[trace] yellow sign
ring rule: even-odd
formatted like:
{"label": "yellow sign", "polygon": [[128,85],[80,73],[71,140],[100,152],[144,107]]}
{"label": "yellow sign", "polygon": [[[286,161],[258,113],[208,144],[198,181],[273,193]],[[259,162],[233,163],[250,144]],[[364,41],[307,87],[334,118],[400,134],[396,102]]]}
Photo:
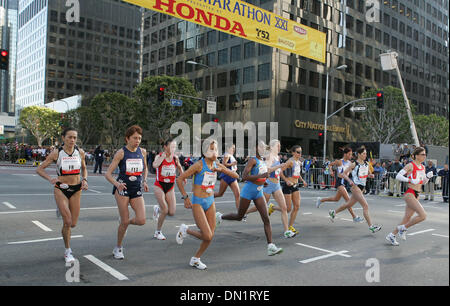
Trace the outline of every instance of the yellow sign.
{"label": "yellow sign", "polygon": [[239,37],[293,53],[324,63],[325,63],[326,42],[326,34],[322,32],[295,22],[250,4],[236,0],[122,0],[124,1],[185,20]]}
{"label": "yellow sign", "polygon": [[[324,130],[324,124],[319,124],[311,122],[312,121],[305,122],[298,120],[295,121],[295,126],[298,128],[305,129],[320,130]],[[348,127],[347,123],[345,127],[341,127],[336,125],[327,125],[327,131],[329,132],[333,132],[345,134],[349,135],[349,125]]]}

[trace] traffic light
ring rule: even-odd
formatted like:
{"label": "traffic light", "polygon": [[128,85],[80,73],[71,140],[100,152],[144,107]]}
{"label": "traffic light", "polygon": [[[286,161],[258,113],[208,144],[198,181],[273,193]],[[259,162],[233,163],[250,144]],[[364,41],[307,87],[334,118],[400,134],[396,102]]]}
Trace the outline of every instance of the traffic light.
{"label": "traffic light", "polygon": [[163,86],[158,86],[157,91],[157,101],[159,102],[163,102],[164,100],[165,89],[167,89]]}
{"label": "traffic light", "polygon": [[319,132],[318,134],[318,138],[319,142],[323,143],[324,139],[324,132]]}
{"label": "traffic light", "polygon": [[8,70],[9,62],[9,52],[7,50],[1,49],[0,52],[0,70]]}
{"label": "traffic light", "polygon": [[384,95],[383,91],[378,91],[376,94],[376,98],[377,108],[383,109],[384,107]]}
{"label": "traffic light", "polygon": [[216,123],[219,123],[219,119],[217,117],[213,117],[212,121]]}

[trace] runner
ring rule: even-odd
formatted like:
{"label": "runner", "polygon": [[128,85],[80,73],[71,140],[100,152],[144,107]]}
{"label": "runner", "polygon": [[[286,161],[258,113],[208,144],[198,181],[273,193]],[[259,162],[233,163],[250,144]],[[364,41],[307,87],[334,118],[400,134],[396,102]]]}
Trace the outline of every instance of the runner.
{"label": "runner", "polygon": [[[344,179],[342,175],[345,171],[351,164],[352,150],[349,146],[343,149],[343,158],[332,163],[330,163],[330,166],[338,166],[337,171],[337,175],[335,187],[337,191],[335,197],[322,198],[318,197],[316,202],[316,206],[318,209],[323,202],[339,202],[342,196],[347,203],[350,198],[346,189],[348,182]],[[364,221],[364,219],[360,217],[355,215],[351,207],[347,209],[352,216],[354,223],[359,223]]]}
{"label": "runner", "polygon": [[[190,266],[203,270],[207,268],[205,264],[201,262],[200,258],[209,246],[213,238],[216,226],[216,211],[213,192],[217,178],[217,172],[221,172],[231,177],[235,178],[239,177],[237,173],[230,170],[221,164],[216,162],[218,155],[217,141],[210,140],[207,147],[208,149],[203,158],[193,165],[176,179],[177,185],[182,195],[184,202],[185,208],[192,209],[194,219],[200,231],[189,229],[186,224],[181,224],[178,232],[176,236],[176,240],[178,244],[182,244],[187,234],[191,235],[203,241],[202,242],[194,257],[190,259]],[[194,174],[193,181],[193,196],[191,201],[184,187],[186,179]]]}
{"label": "runner", "polygon": [[[397,233],[402,240],[406,240],[406,233],[409,228],[425,220],[426,218],[426,212],[418,200],[419,194],[422,190],[422,185],[426,184],[433,176],[433,172],[431,171],[425,174],[425,167],[422,163],[426,160],[426,150],[422,147],[417,147],[412,154],[413,161],[408,164],[397,174],[396,179],[402,182],[408,183],[408,188],[404,195],[404,199],[406,203],[405,214],[401,224],[396,227],[393,232],[389,233],[385,239],[394,246],[398,246],[399,244],[396,238]],[[418,214],[412,219],[414,212]]]}
{"label": "runner", "polygon": [[[330,210],[329,215],[332,222],[334,222],[335,216],[340,212],[351,207],[358,202],[360,203],[363,209],[363,212],[365,219],[369,226],[369,230],[373,233],[377,232],[381,229],[381,225],[373,225],[370,218],[369,213],[369,209],[368,204],[364,196],[363,191],[365,188],[366,183],[369,176],[373,177],[373,173],[369,173],[369,166],[366,161],[367,153],[365,147],[362,147],[357,150],[357,159],[356,163],[352,163],[345,171],[341,176],[350,183],[352,195],[348,201],[336,210]],[[352,171],[352,179],[349,178],[348,175]]]}
{"label": "runner", "polygon": [[[85,162],[85,152],[76,146],[77,137],[78,135],[76,130],[72,128],[66,128],[62,133],[62,146],[52,151],[41,165],[37,168],[36,172],[42,177],[50,182],[54,187],[54,195],[58,210],[63,218],[62,234],[65,246],[65,253],[64,257],[66,263],[73,263],[75,259],[72,254],[72,251],[70,247],[71,229],[76,226],[80,212],[80,208],[81,190],[88,190],[88,185],[87,176],[88,174]],[[48,175],[45,170],[52,162],[56,162],[58,178],[53,178]]]}
{"label": "runner", "polygon": [[[240,189],[238,184],[237,179],[234,178],[222,173],[219,177],[221,180],[219,192],[214,194],[214,198],[222,197],[228,186],[232,191],[234,195],[235,199],[236,210],[239,206],[240,193]],[[237,162],[233,155],[234,155],[235,151],[235,146],[236,145],[232,144],[228,146],[227,151],[224,155],[223,162],[222,164],[232,171],[237,172]]]}
{"label": "runner", "polygon": [[[146,160],[146,150],[139,147],[142,139],[143,130],[139,126],[135,125],[127,129],[125,136],[126,146],[118,150],[113,159],[105,175],[107,181],[114,185],[112,193],[115,197],[119,212],[119,224],[117,238],[117,244],[113,251],[113,255],[115,259],[124,259],[124,256],[122,243],[129,224],[140,226],[144,225],[146,221],[145,212],[145,205],[142,193],[142,184],[145,192],[149,191],[147,180],[148,169]],[[128,208],[129,203],[135,213],[135,218],[130,219]],[[112,173],[119,166],[119,175],[117,180],[113,178]]]}
{"label": "runner", "polygon": [[[286,170],[280,174],[283,180],[282,189],[285,199],[287,206],[287,212],[291,214],[289,224],[289,230],[293,232],[297,235],[299,233],[293,226],[300,207],[301,196],[300,196],[298,180],[301,179],[304,187],[307,187],[307,183],[302,177],[300,173],[302,164],[300,160],[302,153],[302,149],[299,145],[292,146],[291,152],[293,155],[286,163]],[[293,209],[291,208],[293,203]]]}
{"label": "runner", "polygon": [[160,240],[166,240],[166,238],[161,231],[164,221],[167,215],[174,216],[176,209],[176,201],[175,197],[174,184],[176,177],[176,169],[178,169],[180,174],[184,173],[178,158],[175,154],[176,146],[176,142],[169,138],[164,144],[164,151],[156,157],[153,166],[156,170],[156,180],[154,186],[154,193],[159,205],[154,205],[153,219],[157,222],[157,227],[153,238]]}
{"label": "runner", "polygon": [[[276,210],[281,212],[281,219],[283,224],[284,230],[284,238],[293,238],[296,234],[289,229],[288,217],[286,204],[285,199],[283,195],[280,183],[280,174],[283,169],[284,168],[280,168],[270,174],[269,178],[266,181],[268,185],[262,189],[267,203],[272,195],[279,206],[276,206],[270,202],[269,206],[268,211],[269,216]],[[277,140],[272,140],[269,144],[270,151],[265,163],[271,165],[271,167],[275,167],[281,164],[279,160],[279,155],[281,148],[281,143]],[[257,211],[256,207],[254,206],[248,210],[246,214],[252,213]]]}
{"label": "runner", "polygon": [[257,147],[256,153],[256,157],[250,158],[244,170],[242,179],[246,182],[242,190],[240,197],[240,205],[237,213],[232,213],[225,215],[218,212],[216,218],[218,226],[223,220],[230,220],[241,221],[247,211],[252,200],[260,214],[262,220],[264,224],[264,228],[268,246],[268,255],[271,256],[281,253],[284,249],[276,247],[276,245],[272,243],[272,232],[265,199],[263,195],[263,186],[270,173],[275,171],[285,165],[279,165],[275,167],[267,169],[266,165],[262,159],[266,149],[264,142],[260,141]]}

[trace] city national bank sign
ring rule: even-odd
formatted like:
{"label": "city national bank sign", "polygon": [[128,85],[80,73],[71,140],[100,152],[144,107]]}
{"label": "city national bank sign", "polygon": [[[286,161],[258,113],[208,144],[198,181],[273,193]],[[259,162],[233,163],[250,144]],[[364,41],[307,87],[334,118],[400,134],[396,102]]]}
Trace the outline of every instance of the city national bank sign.
{"label": "city national bank sign", "polygon": [[326,37],[325,33],[281,17],[273,13],[247,3],[236,0],[122,0],[155,11],[166,14],[239,37],[293,53],[324,63],[325,63],[325,57],[326,47],[325,43]]}
{"label": "city national bank sign", "polygon": [[[312,121],[305,122],[298,120],[297,119],[294,123],[296,128],[303,129],[308,129],[324,131],[324,124],[319,124],[311,122]],[[345,124],[345,127],[343,127],[335,125],[327,125],[327,131],[330,132],[334,132],[342,134],[345,134],[347,139],[350,137],[350,126],[347,124]]]}

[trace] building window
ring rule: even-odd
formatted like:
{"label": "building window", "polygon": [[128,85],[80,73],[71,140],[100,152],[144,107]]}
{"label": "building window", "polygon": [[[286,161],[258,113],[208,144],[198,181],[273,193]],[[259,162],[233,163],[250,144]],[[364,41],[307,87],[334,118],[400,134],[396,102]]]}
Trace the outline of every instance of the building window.
{"label": "building window", "polygon": [[239,69],[235,70],[230,71],[230,86],[235,86],[240,84],[240,78],[241,70]]}
{"label": "building window", "polygon": [[271,78],[270,67],[270,63],[265,63],[267,64],[262,64],[258,66],[258,81],[263,81],[268,80]]}
{"label": "building window", "polygon": [[255,56],[255,43],[253,42],[249,42],[244,44],[244,59],[250,58]]}
{"label": "building window", "polygon": [[230,62],[234,62],[242,60],[241,59],[241,46],[239,45],[237,46],[231,47],[230,52]]}
{"label": "building window", "polygon": [[253,66],[249,66],[251,67],[245,67],[243,70],[243,84],[251,83],[255,82],[255,70]]}
{"label": "building window", "polygon": [[219,67],[221,65],[228,64],[228,49],[223,49],[218,51],[218,63]]}
{"label": "building window", "polygon": [[270,89],[266,89],[264,90],[258,90],[257,93],[257,106],[258,108],[262,107],[266,107],[270,106]]}
{"label": "building window", "polygon": [[227,72],[222,72],[217,75],[217,88],[222,88],[227,86]]}

